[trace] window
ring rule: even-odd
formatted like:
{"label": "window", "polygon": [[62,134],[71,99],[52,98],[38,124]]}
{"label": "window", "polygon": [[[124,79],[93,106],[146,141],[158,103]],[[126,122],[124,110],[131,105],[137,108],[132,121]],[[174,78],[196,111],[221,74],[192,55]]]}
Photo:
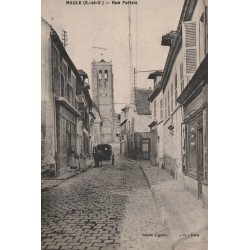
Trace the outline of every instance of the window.
{"label": "window", "polygon": [[171,84],[171,107],[170,108],[172,113],[173,109],[173,84]]}
{"label": "window", "polygon": [[163,101],[164,100],[160,99],[160,119],[164,118],[163,117]]}
{"label": "window", "polygon": [[99,79],[102,79],[102,70],[99,70]]}
{"label": "window", "polygon": [[68,80],[71,84],[71,70],[69,66],[68,69]]}
{"label": "window", "polygon": [[66,88],[66,98],[69,99],[68,90],[69,86],[68,85],[68,68],[66,64],[67,63],[62,62],[62,68],[61,83],[61,96],[64,97],[65,95],[65,86]]}
{"label": "window", "polygon": [[64,97],[65,90],[64,89],[64,78],[62,74],[61,77],[61,96]]}
{"label": "window", "polygon": [[75,93],[76,89],[76,78],[72,73],[71,77],[72,81],[71,80],[72,86],[72,103],[76,108],[77,104],[76,106],[76,99],[75,101],[76,95],[76,91]]}
{"label": "window", "polygon": [[59,63],[59,54],[55,46],[52,46],[52,80],[52,89],[56,94],[56,95],[60,96],[60,80]]}
{"label": "window", "polygon": [[175,74],[175,106],[177,106],[177,74]]}
{"label": "window", "polygon": [[104,87],[106,88],[107,87],[108,75],[108,70],[105,70],[104,77]]}
{"label": "window", "polygon": [[183,62],[181,62],[180,67],[180,73],[181,87],[181,93],[184,89],[184,80],[183,76],[184,78],[183,73]]}
{"label": "window", "polygon": [[67,66],[63,61],[63,66],[62,69],[65,83],[66,82],[68,81],[68,79]]}
{"label": "window", "polygon": [[180,65],[180,80],[184,79],[183,78],[183,62],[181,62]]}
{"label": "window", "polygon": [[99,86],[101,87],[102,86],[101,82],[102,84],[102,70],[99,70],[98,81],[99,79]]}

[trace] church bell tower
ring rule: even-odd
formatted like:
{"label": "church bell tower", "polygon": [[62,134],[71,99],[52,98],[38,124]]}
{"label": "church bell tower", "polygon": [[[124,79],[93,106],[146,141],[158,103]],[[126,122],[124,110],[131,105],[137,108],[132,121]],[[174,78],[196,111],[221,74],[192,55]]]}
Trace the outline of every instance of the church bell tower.
{"label": "church bell tower", "polygon": [[115,117],[114,106],[114,96],[113,81],[112,62],[107,62],[103,59],[99,62],[93,61],[91,66],[92,68],[92,97],[99,110],[101,116],[103,121],[103,125],[101,128],[101,143],[110,143],[114,142],[115,138],[114,117]]}

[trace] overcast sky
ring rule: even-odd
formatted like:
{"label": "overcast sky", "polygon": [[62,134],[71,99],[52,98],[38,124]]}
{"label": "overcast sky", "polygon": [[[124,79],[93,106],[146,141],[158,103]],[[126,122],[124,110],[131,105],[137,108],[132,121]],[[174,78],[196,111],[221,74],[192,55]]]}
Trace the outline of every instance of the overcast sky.
{"label": "overcast sky", "polygon": [[[68,44],[66,48],[67,52],[78,69],[83,69],[89,76],[91,86],[91,63],[93,60],[100,61],[103,55],[105,61],[112,61],[113,65],[114,81],[115,103],[122,103],[114,105],[118,113],[124,105],[129,102],[129,45],[128,34],[129,30],[128,19],[128,5],[112,5],[110,0],[110,5],[66,5],[66,0],[42,0],[42,17],[51,24],[61,38],[62,29],[66,30],[68,34]],[[165,64],[169,48],[161,45],[161,39],[162,35],[177,28],[183,5],[184,0],[137,0],[138,5],[132,5],[132,31],[133,53],[133,66],[135,67],[137,61],[137,71],[143,71],[148,70],[163,69]],[[137,73],[137,86],[148,88],[153,86],[153,80],[147,79],[149,73]],[[91,47],[100,47],[107,48],[107,50],[94,49]],[[136,15],[137,17],[137,26],[136,23]]]}

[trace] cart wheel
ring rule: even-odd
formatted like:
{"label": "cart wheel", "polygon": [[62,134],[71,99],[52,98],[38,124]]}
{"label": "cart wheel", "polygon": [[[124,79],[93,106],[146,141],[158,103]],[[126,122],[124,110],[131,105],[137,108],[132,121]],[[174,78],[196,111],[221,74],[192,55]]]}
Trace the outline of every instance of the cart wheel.
{"label": "cart wheel", "polygon": [[99,161],[96,160],[95,163],[95,167],[99,167]]}

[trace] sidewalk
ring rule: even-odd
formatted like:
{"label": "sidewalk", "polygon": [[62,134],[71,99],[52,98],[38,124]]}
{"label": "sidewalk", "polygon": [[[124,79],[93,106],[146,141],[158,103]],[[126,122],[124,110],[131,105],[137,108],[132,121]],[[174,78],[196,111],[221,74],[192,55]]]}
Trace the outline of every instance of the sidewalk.
{"label": "sidewalk", "polygon": [[[51,188],[58,186],[61,183],[75,176],[76,176],[82,172],[83,172],[83,171],[75,170],[73,172],[64,174],[64,175],[58,177],[50,178],[42,178],[41,181],[41,192],[46,191]],[[95,159],[91,158],[87,160],[86,165],[87,165],[85,169],[84,169],[84,172],[94,165],[94,160]]]}
{"label": "sidewalk", "polygon": [[203,208],[201,202],[194,197],[188,190],[184,190],[184,185],[177,180],[173,179],[166,171],[157,167],[153,166],[148,162],[139,162],[140,166],[144,173],[147,179],[151,189],[160,213],[162,222],[166,227],[172,242],[172,250],[203,250],[207,249],[208,217],[208,210]]}

